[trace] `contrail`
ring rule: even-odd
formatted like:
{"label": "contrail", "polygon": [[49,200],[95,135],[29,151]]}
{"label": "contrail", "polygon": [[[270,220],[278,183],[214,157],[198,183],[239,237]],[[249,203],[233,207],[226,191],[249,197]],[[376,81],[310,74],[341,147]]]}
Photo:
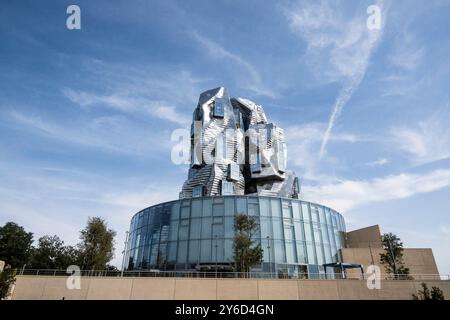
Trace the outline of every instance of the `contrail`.
{"label": "contrail", "polygon": [[[381,30],[369,31],[369,36],[368,43],[366,44],[365,53],[356,68],[355,71],[344,85],[339,94],[336,100],[331,114],[329,120],[328,125],[323,137],[322,143],[320,148],[319,159],[321,159],[325,153],[325,150],[333,128],[336,121],[346,104],[352,96],[355,90],[357,90],[365,75],[372,52],[375,48],[381,38],[382,34],[385,17],[383,13],[382,24]],[[382,7],[382,1],[378,1],[376,5]]]}

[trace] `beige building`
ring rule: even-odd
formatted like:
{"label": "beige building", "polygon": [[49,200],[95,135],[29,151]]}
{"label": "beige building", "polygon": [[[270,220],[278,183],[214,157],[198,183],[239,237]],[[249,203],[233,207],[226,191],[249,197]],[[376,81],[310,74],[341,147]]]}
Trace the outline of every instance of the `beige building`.
{"label": "beige building", "polygon": [[[368,265],[374,264],[380,267],[383,274],[385,272],[384,267],[380,261],[380,254],[384,251],[382,247],[380,227],[377,225],[356,230],[346,233],[346,248],[341,249],[342,257],[344,262],[349,263],[362,264],[366,272]],[[403,252],[403,259],[405,267],[410,268],[410,274],[415,278],[419,280],[423,278],[435,278],[439,274],[432,250],[429,248],[405,248]],[[347,275],[352,276],[358,275],[359,271],[353,270],[349,270]]]}

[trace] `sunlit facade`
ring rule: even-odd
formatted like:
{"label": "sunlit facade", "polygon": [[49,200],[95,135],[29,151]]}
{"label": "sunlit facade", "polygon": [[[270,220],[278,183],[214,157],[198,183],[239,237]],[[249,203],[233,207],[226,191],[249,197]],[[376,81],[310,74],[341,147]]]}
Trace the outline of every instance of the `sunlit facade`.
{"label": "sunlit facade", "polygon": [[128,243],[125,255],[126,269],[131,270],[142,270],[149,269],[166,270],[201,271],[218,269],[223,271],[230,270],[233,263],[234,216],[241,213],[255,216],[259,224],[259,229],[254,236],[254,240],[259,243],[264,251],[263,263],[254,267],[254,271],[284,273],[291,275],[322,273],[324,264],[342,261],[339,251],[344,245],[345,223],[341,214],[327,207],[302,200],[256,196],[219,196],[182,199],[159,204],[140,211],[132,218]]}

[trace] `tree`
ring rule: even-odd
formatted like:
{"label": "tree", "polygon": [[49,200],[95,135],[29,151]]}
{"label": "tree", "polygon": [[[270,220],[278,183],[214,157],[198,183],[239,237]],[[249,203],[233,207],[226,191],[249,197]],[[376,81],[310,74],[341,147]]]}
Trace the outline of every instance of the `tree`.
{"label": "tree", "polygon": [[79,253],[73,246],[65,246],[63,241],[57,235],[51,236],[46,235],[38,239],[38,246],[32,250],[31,268],[40,269],[65,269],[71,265],[78,264],[79,260]]}
{"label": "tree", "polygon": [[381,241],[384,249],[384,253],[380,253],[380,261],[384,266],[387,273],[393,275],[395,279],[411,279],[409,269],[409,268],[404,267],[403,260],[403,244],[395,234],[387,233],[382,235]]}
{"label": "tree", "polygon": [[88,218],[87,226],[80,233],[80,237],[81,241],[78,246],[80,253],[80,260],[82,269],[91,270],[104,270],[107,266],[108,262],[110,262],[114,256],[114,238],[116,234],[115,230],[108,229],[105,221],[99,217]]}
{"label": "tree", "polygon": [[33,241],[33,234],[25,231],[23,227],[20,226],[13,222],[8,222],[2,227],[0,227],[0,260],[3,260],[13,268],[20,268],[29,262],[31,246]]}
{"label": "tree", "polygon": [[8,264],[4,269],[3,271],[0,271],[0,300],[5,299],[8,294],[10,288],[15,282],[15,271],[11,269],[11,268]]}
{"label": "tree", "polygon": [[421,286],[422,286],[422,290],[418,290],[417,296],[416,294],[411,295],[413,296],[413,300],[445,300],[444,295],[441,289],[433,286],[431,292],[430,291],[426,283],[422,283]]}
{"label": "tree", "polygon": [[255,245],[254,241],[252,239],[253,234],[257,231],[259,227],[256,218],[254,217],[243,214],[238,214],[234,220],[234,225],[235,233],[233,246],[234,250],[234,254],[235,270],[239,272],[249,272],[251,267],[262,262],[263,256],[263,251],[261,248],[260,244]]}

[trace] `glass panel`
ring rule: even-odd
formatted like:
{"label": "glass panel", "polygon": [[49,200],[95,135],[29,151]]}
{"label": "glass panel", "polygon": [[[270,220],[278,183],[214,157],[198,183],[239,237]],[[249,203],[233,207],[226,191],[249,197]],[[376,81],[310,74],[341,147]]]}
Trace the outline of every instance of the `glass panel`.
{"label": "glass panel", "polygon": [[224,256],[224,241],[220,239],[219,238],[216,242],[215,238],[212,243],[212,258],[214,262],[223,262]]}
{"label": "glass panel", "polygon": [[284,232],[284,236],[286,240],[294,240],[294,227],[292,226],[286,226],[285,224]]}
{"label": "glass panel", "polygon": [[310,220],[309,211],[308,205],[307,204],[302,202],[301,209],[302,207],[302,214],[303,220],[308,221]]}
{"label": "glass panel", "polygon": [[282,203],[282,209],[283,217],[286,218],[290,218],[292,217],[291,208],[289,201],[283,200]]}
{"label": "glass panel", "polygon": [[310,223],[304,223],[305,239],[306,241],[313,242],[312,234],[311,225]]}
{"label": "glass panel", "polygon": [[213,215],[216,216],[223,216],[224,214],[224,205],[222,204],[214,204],[213,207]]}
{"label": "glass panel", "polygon": [[224,237],[224,225],[222,224],[213,224],[212,227],[212,236],[214,240],[216,237],[216,235],[219,239]]}
{"label": "glass panel", "polygon": [[319,208],[319,219],[321,224],[326,224],[325,212],[323,207],[319,207],[318,210]]}
{"label": "glass panel", "polygon": [[224,199],[225,205],[225,215],[228,216],[233,216],[235,212],[234,209],[234,198],[232,197],[228,197]]}
{"label": "glass panel", "polygon": [[310,206],[311,212],[311,218],[313,222],[319,222],[318,214],[318,210],[317,206],[313,205]]}
{"label": "glass panel", "polygon": [[178,221],[172,221],[170,226],[169,235],[169,240],[173,240],[174,241],[178,240]]}
{"label": "glass panel", "polygon": [[250,204],[249,202],[248,207],[248,215],[255,216],[259,216],[259,211],[258,204]]}
{"label": "glass panel", "polygon": [[202,223],[201,238],[204,239],[210,239],[211,237],[211,232],[212,218],[202,218]]}
{"label": "glass panel", "polygon": [[294,200],[292,200],[292,208],[293,218],[296,220],[300,220],[301,218],[301,214],[300,207],[298,202]]}
{"label": "glass panel", "polygon": [[171,211],[171,220],[178,220],[179,218],[179,214],[180,204],[179,202],[175,202],[172,206]]}
{"label": "glass panel", "polygon": [[304,241],[303,234],[302,226],[302,222],[300,221],[295,220],[294,223],[295,239],[298,241]]}
{"label": "glass panel", "polygon": [[280,263],[286,262],[285,253],[284,242],[280,240],[276,240],[274,241],[275,249],[275,262]]}
{"label": "glass panel", "polygon": [[271,209],[272,217],[281,217],[280,201],[278,200],[271,199],[270,201],[271,203]]}
{"label": "glass panel", "polygon": [[276,218],[272,219],[273,231],[273,238],[276,239],[283,239],[283,227],[281,221],[281,219],[274,219]]}
{"label": "glass panel", "polygon": [[225,262],[229,262],[233,261],[233,241],[231,240],[225,240],[225,246],[224,250],[225,252],[224,260]]}
{"label": "glass panel", "polygon": [[259,203],[260,201],[260,215],[263,216],[270,216],[270,206],[269,199],[264,198],[260,198]]}
{"label": "glass panel", "polygon": [[210,199],[204,199],[203,202],[203,217],[210,217],[212,214],[212,200]]}
{"label": "glass panel", "polygon": [[178,252],[177,263],[186,263],[187,257],[187,250],[188,242],[186,241],[180,241],[178,245]]}
{"label": "glass panel", "polygon": [[190,237],[190,239],[200,239],[201,231],[201,219],[195,218],[197,219],[191,219]]}
{"label": "glass panel", "polygon": [[199,261],[200,255],[200,241],[198,240],[191,240],[193,241],[189,241],[189,262],[193,263],[197,263]]}
{"label": "glass panel", "polygon": [[297,263],[297,254],[295,244],[295,242],[291,241],[286,241],[286,257],[287,263]]}
{"label": "glass panel", "polygon": [[268,235],[271,238],[273,238],[271,224],[271,219],[269,218],[260,217],[260,221],[261,237],[263,240],[267,238]]}
{"label": "glass panel", "polygon": [[198,199],[194,199],[193,201],[192,199],[192,208],[191,217],[201,217],[202,215],[202,200]]}
{"label": "glass panel", "polygon": [[190,208],[191,207],[182,207],[181,210],[181,219],[187,219],[189,218]]}
{"label": "glass panel", "polygon": [[317,262],[315,256],[314,247],[312,243],[307,243],[306,245],[307,251],[308,263],[311,264],[317,264]]}
{"label": "glass panel", "polygon": [[175,242],[169,242],[168,249],[168,261],[172,263],[174,263],[176,261],[177,247],[177,242],[173,241]]}
{"label": "glass panel", "polygon": [[234,218],[232,217],[225,217],[225,238],[233,238],[234,236]]}
{"label": "glass panel", "polygon": [[[188,238],[189,227],[188,226],[184,226],[180,225],[179,230],[179,240],[187,240]],[[186,221],[188,221],[187,219]]]}
{"label": "glass panel", "polygon": [[239,196],[236,200],[236,213],[239,214],[247,214],[247,207],[246,198],[240,197]]}
{"label": "glass panel", "polygon": [[201,256],[200,260],[203,262],[211,262],[211,240],[201,240]]}
{"label": "glass panel", "polygon": [[297,241],[296,244],[297,253],[298,263],[307,263],[306,251],[305,247],[305,243],[303,242]]}

